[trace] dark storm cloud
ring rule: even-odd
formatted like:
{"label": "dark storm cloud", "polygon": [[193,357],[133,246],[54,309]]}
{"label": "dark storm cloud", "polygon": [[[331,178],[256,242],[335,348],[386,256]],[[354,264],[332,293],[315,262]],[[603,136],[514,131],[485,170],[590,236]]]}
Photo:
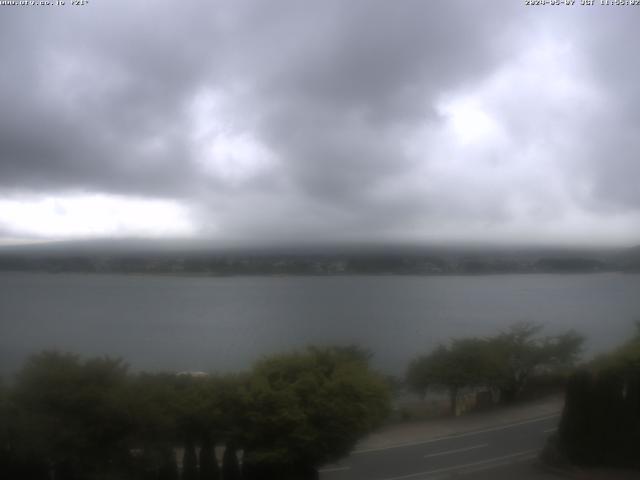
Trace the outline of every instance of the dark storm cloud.
{"label": "dark storm cloud", "polygon": [[[385,2],[353,2],[348,6],[332,7],[334,25],[315,32],[314,17],[304,19],[310,42],[296,42],[284,52],[292,61],[269,73],[259,93],[276,104],[265,116],[262,128],[265,141],[288,160],[297,184],[309,194],[333,199],[360,196],[377,181],[407,167],[399,146],[405,130],[424,117],[433,115],[431,101],[444,88],[468,81],[475,73],[492,65],[498,50],[488,34],[497,17],[495,8],[489,10],[468,4],[451,3],[449,8],[423,2],[408,2],[400,10]],[[283,46],[291,43],[285,31],[277,39]],[[477,22],[478,14],[488,21]]]}
{"label": "dark storm cloud", "polygon": [[[183,48],[190,26],[200,23],[193,15],[174,16],[166,7],[144,8],[115,4],[105,10],[104,5],[78,12],[59,9],[49,15],[27,9],[3,9],[1,43],[4,72],[0,94],[5,113],[0,121],[1,176],[4,186],[40,189],[80,188],[168,193],[184,188],[184,184],[176,178],[177,163],[187,158],[187,148],[181,131],[180,112],[183,99],[203,78],[211,59],[205,53],[206,42],[195,42],[196,48]],[[156,137],[166,138],[168,150],[145,155],[144,144]],[[215,35],[208,39],[215,45]]]}
{"label": "dark storm cloud", "polygon": [[640,57],[634,54],[632,45],[638,45],[639,37],[637,31],[637,12],[633,15],[615,15],[615,12],[608,12],[607,16],[600,19],[592,18],[590,26],[595,35],[584,35],[587,48],[593,53],[592,62],[594,74],[606,97],[608,103],[606,113],[600,118],[593,118],[587,135],[592,135],[602,140],[594,148],[591,160],[597,197],[602,198],[605,203],[614,203],[623,208],[640,210],[640,190],[637,185],[637,180],[640,176],[640,88]]}
{"label": "dark storm cloud", "polygon": [[[531,234],[531,222],[557,218],[561,211],[592,224],[606,211],[638,216],[640,195],[632,180],[638,176],[637,143],[640,68],[636,56],[620,46],[634,44],[634,14],[586,11],[561,12],[525,9],[516,2],[333,1],[319,2],[279,1],[196,2],[192,3],[97,1],[85,8],[4,8],[0,17],[0,106],[0,193],[21,196],[89,192],[175,200],[187,205],[203,233],[231,238],[334,239],[363,237],[429,239],[431,232],[444,232],[437,238],[464,236],[465,226],[487,230],[501,224],[515,240]],[[558,94],[552,79],[531,91],[530,78],[548,67],[550,73],[585,75]],[[543,41],[571,47],[565,58],[542,52]],[[568,226],[561,235],[578,237]]]}

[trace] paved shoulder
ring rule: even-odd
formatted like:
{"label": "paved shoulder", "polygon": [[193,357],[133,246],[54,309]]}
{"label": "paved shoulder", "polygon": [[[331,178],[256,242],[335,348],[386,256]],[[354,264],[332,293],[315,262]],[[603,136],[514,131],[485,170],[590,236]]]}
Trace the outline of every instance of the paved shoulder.
{"label": "paved shoulder", "polygon": [[[388,427],[360,444],[352,454],[338,464],[327,466],[320,471],[322,480],[412,480],[446,478],[451,475],[473,475],[490,470],[496,469],[496,475],[507,475],[504,479],[515,473],[511,469],[523,469],[532,474],[536,473],[532,466],[547,437],[557,426],[561,404],[559,398],[526,406],[459,418],[395,427]],[[526,476],[518,474],[518,478],[554,478],[547,476]]]}
{"label": "paved shoulder", "polygon": [[419,442],[471,431],[495,427],[543,417],[560,413],[563,405],[563,396],[553,396],[542,400],[514,406],[497,408],[488,412],[468,414],[457,418],[449,418],[418,422],[411,422],[384,427],[368,437],[358,444],[356,451],[367,450]]}

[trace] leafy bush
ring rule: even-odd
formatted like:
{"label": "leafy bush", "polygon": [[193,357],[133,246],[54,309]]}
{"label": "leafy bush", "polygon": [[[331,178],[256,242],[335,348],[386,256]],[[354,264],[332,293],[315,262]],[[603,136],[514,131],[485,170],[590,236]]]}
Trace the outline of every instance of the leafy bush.
{"label": "leafy bush", "polygon": [[[247,467],[245,478],[251,478],[250,471],[261,472],[256,478],[265,479],[273,473],[277,479],[314,477],[317,465],[347,454],[359,438],[377,425],[390,409],[387,380],[368,369],[368,353],[353,347],[309,348],[306,352],[272,356],[258,363],[251,373],[224,377],[179,375],[165,373],[129,375],[125,364],[120,360],[101,358],[84,361],[74,355],[46,351],[29,359],[10,388],[0,387],[0,470],[11,478],[45,480],[52,471],[56,478],[97,480],[110,478],[127,479],[177,479],[176,449],[184,447],[182,478],[191,480],[220,478],[220,472],[214,456],[212,438],[226,444],[222,473],[225,480],[241,477],[236,451],[243,448]],[[200,446],[200,466],[195,455]]]}
{"label": "leafy bush", "polygon": [[389,392],[384,378],[370,371],[365,356],[354,349],[335,348],[310,348],[305,352],[274,356],[257,363],[245,393],[245,400],[248,427],[242,441],[245,451],[245,461],[268,470],[279,478],[301,478],[305,475],[311,475],[315,466],[335,460],[349,453],[358,439],[378,425],[389,412]]}

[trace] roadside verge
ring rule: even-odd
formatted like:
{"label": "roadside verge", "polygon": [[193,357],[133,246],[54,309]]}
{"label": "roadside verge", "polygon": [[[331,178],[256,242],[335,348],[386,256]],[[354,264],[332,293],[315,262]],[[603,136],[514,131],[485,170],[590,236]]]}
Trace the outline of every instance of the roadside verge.
{"label": "roadside verge", "polygon": [[453,437],[458,435],[492,429],[496,429],[546,417],[559,416],[563,406],[563,396],[554,396],[543,399],[507,407],[498,407],[486,412],[470,413],[460,417],[435,419],[416,422],[408,422],[386,426],[362,440],[351,454],[361,454],[366,452],[406,446],[414,444],[426,443],[445,437]]}

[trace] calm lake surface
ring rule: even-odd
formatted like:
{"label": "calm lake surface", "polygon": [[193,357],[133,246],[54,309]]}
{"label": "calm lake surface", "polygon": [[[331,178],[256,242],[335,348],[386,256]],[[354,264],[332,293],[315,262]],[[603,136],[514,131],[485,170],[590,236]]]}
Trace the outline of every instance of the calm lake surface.
{"label": "calm lake surface", "polygon": [[248,368],[260,356],[310,344],[357,343],[374,351],[374,365],[389,373],[401,374],[411,358],[454,336],[492,334],[516,321],[530,320],[542,323],[549,334],[573,327],[588,336],[587,348],[589,355],[615,346],[633,332],[633,320],[640,319],[640,274],[445,276],[229,277],[221,278],[67,274],[0,273],[0,372],[5,375],[15,370],[28,354],[53,348],[89,355],[123,356],[134,369],[228,371]]}

